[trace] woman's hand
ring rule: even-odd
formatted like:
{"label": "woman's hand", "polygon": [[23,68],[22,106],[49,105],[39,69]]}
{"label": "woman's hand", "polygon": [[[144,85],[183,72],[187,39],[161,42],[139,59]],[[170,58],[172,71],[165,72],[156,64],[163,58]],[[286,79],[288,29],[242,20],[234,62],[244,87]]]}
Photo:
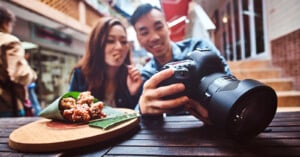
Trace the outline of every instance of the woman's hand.
{"label": "woman's hand", "polygon": [[142,84],[143,81],[140,73],[138,69],[135,67],[131,65],[128,65],[127,68],[128,68],[127,83],[128,88],[131,95],[133,95],[137,94],[137,93],[139,89]]}

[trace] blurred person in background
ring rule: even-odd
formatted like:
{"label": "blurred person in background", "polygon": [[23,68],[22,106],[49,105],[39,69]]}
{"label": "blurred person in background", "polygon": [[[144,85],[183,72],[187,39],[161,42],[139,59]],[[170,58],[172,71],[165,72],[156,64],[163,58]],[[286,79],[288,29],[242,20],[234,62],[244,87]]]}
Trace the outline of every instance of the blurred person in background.
{"label": "blurred person in background", "polygon": [[0,58],[1,56],[0,63],[0,117],[21,116],[32,116],[33,112],[29,98],[28,93],[27,86],[36,80],[37,76],[33,69],[29,65],[27,61],[24,56],[25,52],[21,45],[21,43],[19,39],[11,34],[15,23],[15,17],[13,13],[5,7],[0,5]]}
{"label": "blurred person in background", "polygon": [[[37,85],[36,81],[31,83],[28,86],[28,91],[29,99],[33,108],[34,114],[34,116],[38,116],[40,111],[42,110],[41,106],[36,93]],[[25,51],[25,58],[30,64],[30,60],[31,56],[29,51]]]}
{"label": "blurred person in background", "polygon": [[88,42],[87,41],[86,51],[83,57],[74,69],[71,80],[69,91],[77,91],[81,92],[90,90],[92,95],[107,105],[114,107],[121,107],[134,109],[138,100],[138,90],[142,83],[142,78],[137,68],[132,65],[131,60],[131,52],[130,45],[128,44],[126,28],[118,19],[110,17],[102,17],[93,29],[90,34]]}

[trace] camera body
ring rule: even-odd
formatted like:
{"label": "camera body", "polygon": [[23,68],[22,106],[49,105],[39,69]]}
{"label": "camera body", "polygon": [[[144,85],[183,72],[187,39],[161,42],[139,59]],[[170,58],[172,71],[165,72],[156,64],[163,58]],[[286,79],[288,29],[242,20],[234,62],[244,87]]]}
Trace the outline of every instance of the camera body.
{"label": "camera body", "polygon": [[265,129],[272,120],[276,112],[277,106],[277,97],[275,91],[270,87],[256,80],[251,79],[239,80],[234,76],[225,73],[223,62],[217,54],[208,50],[195,50],[187,55],[185,59],[181,61],[171,62],[163,66],[161,70],[171,68],[175,71],[173,76],[161,82],[158,86],[164,86],[176,83],[184,83],[186,91],[164,97],[162,99],[170,99],[185,95],[199,102],[208,112],[209,118],[215,126],[224,130],[231,137],[238,140],[246,140],[255,136]]}
{"label": "camera body", "polygon": [[[178,93],[176,94],[163,97],[163,99],[170,99],[185,95],[191,98],[195,99],[199,101],[203,101],[202,100],[199,96],[198,89],[198,85],[199,81],[210,74],[219,73],[225,74],[225,72],[223,64],[220,58],[216,54],[212,52],[207,49],[198,49],[192,52],[191,52],[186,56],[184,60],[172,62],[165,64],[159,71],[170,68],[174,70],[174,75],[168,79],[163,81],[159,84],[159,86],[163,86],[175,83],[183,83],[186,87],[184,92]],[[233,78],[235,77],[233,76],[229,76]]]}
{"label": "camera body", "polygon": [[[193,80],[195,72],[195,63],[193,60],[187,59],[188,60],[184,60],[175,62],[168,63],[162,67],[161,71],[162,70],[170,68],[174,70],[174,74],[168,79],[160,83],[159,86],[163,86],[176,83],[182,83],[184,84],[186,88],[185,92],[183,92],[168,96],[162,98],[165,99],[170,99],[180,97],[178,96],[188,95],[192,94],[192,90],[193,83],[190,82]],[[195,81],[197,80],[195,79],[194,79]]]}

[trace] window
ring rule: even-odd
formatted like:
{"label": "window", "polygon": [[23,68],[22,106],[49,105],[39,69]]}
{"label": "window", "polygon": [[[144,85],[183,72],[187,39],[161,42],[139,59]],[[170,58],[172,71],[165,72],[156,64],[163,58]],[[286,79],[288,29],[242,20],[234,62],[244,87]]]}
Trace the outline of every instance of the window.
{"label": "window", "polygon": [[226,8],[219,8],[222,12],[221,16],[222,24],[220,29],[216,30],[216,36],[218,39],[218,31],[221,31],[222,38],[222,44],[218,46],[222,48],[224,53],[227,60],[239,60],[247,58],[255,57],[261,54],[265,53],[265,45],[266,43],[264,27],[263,0],[230,0],[224,7]]}
{"label": "window", "polygon": [[239,13],[239,9],[238,0],[234,0],[233,4],[233,8],[234,24],[235,28],[233,32],[235,33],[235,50],[236,58],[234,59],[240,60],[242,56],[241,43],[241,39],[239,23],[240,23]]}
{"label": "window", "polygon": [[254,0],[254,14],[255,24],[256,44],[256,52],[259,53],[263,53],[265,51],[264,40],[265,37],[264,36],[263,18],[263,2],[260,0]]}

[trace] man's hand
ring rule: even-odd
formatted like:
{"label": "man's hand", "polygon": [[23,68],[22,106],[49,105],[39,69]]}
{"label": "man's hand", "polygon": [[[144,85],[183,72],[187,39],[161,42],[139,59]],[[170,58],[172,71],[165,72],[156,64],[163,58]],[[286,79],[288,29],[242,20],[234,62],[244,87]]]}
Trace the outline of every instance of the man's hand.
{"label": "man's hand", "polygon": [[208,112],[199,102],[192,99],[190,99],[188,103],[184,105],[185,109],[191,114],[206,124],[212,125],[211,124],[213,123],[208,119],[209,117]]}
{"label": "man's hand", "polygon": [[177,98],[165,100],[160,98],[167,96],[182,92],[185,90],[184,84],[180,83],[172,84],[165,86],[157,87],[159,83],[171,77],[174,73],[173,69],[166,69],[155,74],[147,81],[145,83],[143,88],[143,92],[139,100],[140,110],[142,114],[153,114],[151,115],[167,113],[173,111],[172,109],[182,106],[194,116],[202,121],[206,124],[213,124],[209,120],[207,111],[199,102],[189,98],[186,96],[182,96]]}
{"label": "man's hand", "polygon": [[172,95],[177,93],[182,92],[186,89],[185,88],[184,84],[180,83],[172,84],[165,86],[158,87],[158,84],[164,80],[168,79],[172,76],[174,72],[173,69],[166,69],[155,74],[148,80],[146,81],[144,85],[142,94],[139,100],[140,110],[142,114],[161,114],[171,112],[171,110],[175,108],[183,105],[189,102],[189,98],[187,96],[183,96],[173,99],[169,99],[167,100],[161,99],[162,97]]}
{"label": "man's hand", "polygon": [[127,84],[130,94],[133,95],[137,94],[138,90],[142,84],[143,81],[140,73],[138,69],[135,67],[131,65],[128,65],[127,67],[128,69]]}

